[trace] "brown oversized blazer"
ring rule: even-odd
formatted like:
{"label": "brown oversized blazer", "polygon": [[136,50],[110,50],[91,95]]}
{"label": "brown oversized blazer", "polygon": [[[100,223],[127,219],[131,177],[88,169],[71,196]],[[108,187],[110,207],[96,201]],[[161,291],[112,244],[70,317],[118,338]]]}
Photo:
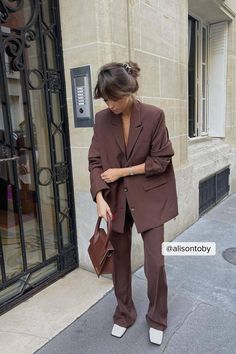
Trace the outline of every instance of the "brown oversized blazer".
{"label": "brown oversized blazer", "polygon": [[[96,114],[94,132],[88,155],[91,187],[91,192],[94,202],[97,192],[102,190],[104,198],[110,207],[114,217],[112,228],[114,231],[122,233],[124,229],[126,203],[126,199],[131,211],[138,232],[140,233],[158,226],[177,216],[178,214],[178,208],[175,176],[172,163],[172,157],[174,153],[167,128],[165,124],[165,118],[164,113],[160,108],[147,104],[141,102],[135,98],[131,116],[128,142],[126,148],[123,135],[121,115],[114,114],[109,108],[102,110]],[[102,180],[100,175],[104,171],[110,168],[120,168],[142,164],[145,163],[145,174],[129,176],[121,178],[114,182],[109,184]]]}

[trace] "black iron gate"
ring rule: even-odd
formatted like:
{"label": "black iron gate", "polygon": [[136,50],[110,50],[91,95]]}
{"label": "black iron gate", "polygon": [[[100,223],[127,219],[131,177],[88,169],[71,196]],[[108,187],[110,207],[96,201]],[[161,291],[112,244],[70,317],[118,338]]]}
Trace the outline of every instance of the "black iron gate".
{"label": "black iron gate", "polygon": [[0,7],[0,155],[0,312],[6,311],[10,307],[78,265],[71,165],[69,138],[61,42],[59,7],[58,0],[0,0]]}

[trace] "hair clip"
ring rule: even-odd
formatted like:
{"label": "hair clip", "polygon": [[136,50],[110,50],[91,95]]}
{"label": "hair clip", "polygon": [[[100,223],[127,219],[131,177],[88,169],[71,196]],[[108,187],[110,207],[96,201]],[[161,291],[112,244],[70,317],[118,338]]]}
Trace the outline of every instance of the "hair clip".
{"label": "hair clip", "polygon": [[130,74],[132,73],[132,69],[130,65],[127,63],[126,63],[122,64],[122,65],[129,75]]}

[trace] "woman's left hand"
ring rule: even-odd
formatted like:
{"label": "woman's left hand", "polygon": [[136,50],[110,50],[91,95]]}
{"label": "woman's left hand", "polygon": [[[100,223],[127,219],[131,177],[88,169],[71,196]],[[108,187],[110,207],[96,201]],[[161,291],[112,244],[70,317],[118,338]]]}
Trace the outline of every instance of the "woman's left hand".
{"label": "woman's left hand", "polygon": [[122,177],[123,177],[122,172],[122,168],[110,168],[102,173],[101,176],[102,180],[103,180],[107,183],[111,183],[117,180]]}

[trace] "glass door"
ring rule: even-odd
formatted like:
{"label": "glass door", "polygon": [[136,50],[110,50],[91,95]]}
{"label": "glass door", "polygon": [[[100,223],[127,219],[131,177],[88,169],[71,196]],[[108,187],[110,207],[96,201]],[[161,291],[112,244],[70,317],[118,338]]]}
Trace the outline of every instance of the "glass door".
{"label": "glass door", "polygon": [[0,109],[0,260],[1,264],[0,291],[0,311],[4,311],[16,301],[27,296],[47,282],[78,266],[75,225],[72,178],[69,143],[68,124],[66,108],[59,17],[58,0],[36,1],[10,1],[0,1],[1,12],[0,41],[0,72],[0,94],[1,98]]}

